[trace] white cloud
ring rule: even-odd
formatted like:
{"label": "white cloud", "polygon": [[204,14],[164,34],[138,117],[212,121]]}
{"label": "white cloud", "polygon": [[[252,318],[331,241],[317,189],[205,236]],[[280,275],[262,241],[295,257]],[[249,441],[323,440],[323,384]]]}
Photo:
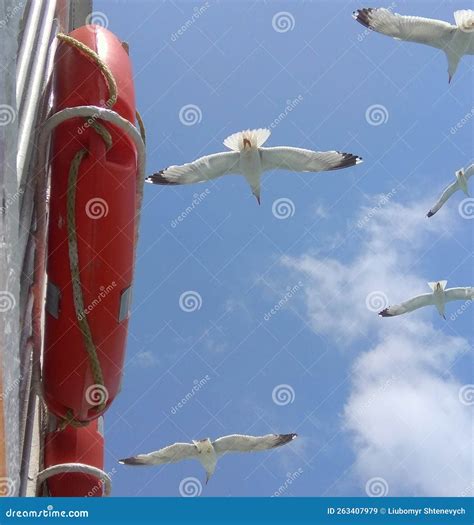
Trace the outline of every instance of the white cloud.
{"label": "white cloud", "polygon": [[[469,408],[459,401],[458,394],[461,384],[450,374],[450,367],[459,356],[470,349],[465,337],[446,335],[438,322],[436,310],[424,309],[407,316],[391,319],[381,319],[365,304],[370,293],[382,299],[384,294],[391,304],[428,290],[425,281],[447,278],[447,275],[422,275],[419,262],[424,252],[445,235],[451,235],[453,227],[453,214],[445,213],[442,221],[429,221],[423,214],[430,204],[419,202],[406,206],[393,202],[386,202],[381,207],[363,209],[356,226],[349,234],[349,248],[355,244],[351,261],[340,261],[333,257],[322,258],[320,253],[309,253],[296,258],[284,257],[281,263],[304,282],[305,297],[304,302],[308,322],[313,329],[336,342],[340,347],[365,350],[356,358],[351,381],[351,391],[343,411],[343,427],[350,434],[355,457],[353,482],[362,493],[367,481],[375,477],[383,477],[389,485],[389,495],[455,496],[463,494],[471,486],[472,470],[472,426]],[[452,283],[456,285],[466,285],[470,283]]]}
{"label": "white cloud", "polygon": [[351,432],[356,456],[355,471],[361,487],[372,477],[383,477],[390,487],[390,495],[459,496],[469,484],[472,476],[472,427],[470,407],[463,405],[458,396],[460,385],[449,373],[449,367],[460,354],[469,350],[468,342],[460,337],[447,336],[423,323],[415,324],[397,334],[383,336],[376,346],[360,356],[356,362],[351,394],[344,410],[344,426]]}
{"label": "white cloud", "polygon": [[152,367],[159,363],[158,358],[150,351],[141,351],[136,354],[133,359],[133,363],[137,366],[145,368]]}
{"label": "white cloud", "polygon": [[[417,203],[409,208],[396,203],[388,203],[369,218],[362,228],[355,226],[348,238],[358,247],[357,253],[353,260],[345,263],[333,258],[324,258],[307,254],[297,258],[283,257],[282,264],[298,273],[298,278],[304,275],[308,321],[316,332],[347,343],[370,333],[375,329],[394,320],[382,320],[365,306],[368,295],[375,292],[383,293],[391,303],[408,298],[413,294],[429,291],[426,282],[444,276],[420,276],[415,272],[418,264],[417,257],[426,245],[428,239],[432,242],[445,232],[449,231],[451,220],[445,216],[442,224],[427,220],[423,212],[427,205],[423,203]],[[373,209],[368,207],[361,210],[361,217],[367,217]],[[420,311],[415,315],[422,316],[426,313]]]}
{"label": "white cloud", "polygon": [[330,216],[329,215],[327,208],[321,203],[317,203],[314,207],[314,216],[320,219],[326,219]]}
{"label": "white cloud", "polygon": [[214,353],[222,354],[228,351],[228,344],[224,342],[217,340],[219,339],[223,339],[221,333],[220,335],[217,331],[218,337],[213,337],[207,334],[203,340],[203,345],[206,351]]}

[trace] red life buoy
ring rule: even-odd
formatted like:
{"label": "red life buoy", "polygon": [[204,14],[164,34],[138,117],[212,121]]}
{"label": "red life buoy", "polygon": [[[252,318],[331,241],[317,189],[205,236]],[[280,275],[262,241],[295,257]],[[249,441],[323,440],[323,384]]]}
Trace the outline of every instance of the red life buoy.
{"label": "red life buoy", "polygon": [[[75,463],[88,465],[103,470],[104,462],[104,441],[100,418],[83,427],[68,426],[64,429],[51,432],[46,434],[44,448],[44,463],[45,469],[60,465]],[[105,480],[100,477],[86,473],[72,472],[55,474],[47,479],[46,483],[49,495],[56,497],[102,497]]]}
{"label": "red life buoy", "polygon": [[[137,214],[136,194],[138,181],[137,150],[132,140],[117,126],[93,118],[70,118],[53,131],[51,145],[51,180],[47,271],[48,275],[43,372],[44,397],[49,409],[59,417],[84,422],[96,418],[103,413],[119,391],[125,352],[133,272]],[[61,42],[58,47],[55,61],[54,94],[55,111],[78,106],[91,105],[109,108],[132,123],[135,119],[135,104],[132,71],[128,54],[117,37],[102,26],[89,25],[75,30],[70,35],[94,51],[109,68],[117,84],[117,99],[111,108],[109,87],[99,66],[78,49]],[[83,309],[77,312],[77,291],[74,287],[71,270],[72,252],[76,254]],[[71,165],[81,149],[85,154],[80,160],[76,182],[71,186]],[[98,132],[96,124],[107,131],[111,140],[109,146]],[[70,224],[74,220],[77,247],[72,246]],[[88,351],[92,344],[97,358],[92,361]],[[74,212],[67,197],[73,195]]]}

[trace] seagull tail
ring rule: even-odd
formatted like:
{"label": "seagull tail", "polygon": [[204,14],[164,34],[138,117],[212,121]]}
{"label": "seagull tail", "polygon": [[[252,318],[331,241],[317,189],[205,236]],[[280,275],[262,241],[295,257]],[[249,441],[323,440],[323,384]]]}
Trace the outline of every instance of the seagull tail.
{"label": "seagull tail", "polygon": [[474,10],[459,10],[454,12],[454,17],[457,27],[461,30],[467,32],[471,32],[474,28]]}
{"label": "seagull tail", "polygon": [[432,282],[428,282],[429,287],[430,287],[433,292],[436,290],[438,284],[440,284],[442,290],[445,290],[447,284],[447,280],[439,280],[441,281]]}
{"label": "seagull tail", "polygon": [[268,129],[264,128],[259,128],[259,129],[240,131],[242,132],[235,133],[226,138],[223,143],[226,147],[233,151],[239,152],[244,149],[244,139],[248,140],[253,148],[257,148],[261,146],[266,142],[272,132]]}

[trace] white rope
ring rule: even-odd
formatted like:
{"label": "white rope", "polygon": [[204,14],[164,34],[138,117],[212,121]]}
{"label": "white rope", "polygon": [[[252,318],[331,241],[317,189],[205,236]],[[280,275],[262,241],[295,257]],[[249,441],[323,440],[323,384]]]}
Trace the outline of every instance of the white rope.
{"label": "white rope", "polygon": [[[78,107],[67,108],[56,113],[49,118],[45,123],[42,131],[39,150],[41,152],[46,150],[50,134],[56,127],[67,120],[78,117],[89,118],[104,120],[113,124],[126,133],[133,141],[138,153],[138,172],[139,174],[137,188],[137,219],[135,237],[135,254],[138,241],[138,232],[143,194],[143,190],[145,175],[145,147],[141,135],[134,125],[112,110],[96,106],[76,106]],[[46,167],[40,165],[42,170]]]}
{"label": "white rope", "polygon": [[76,473],[88,474],[97,478],[99,483],[104,486],[104,496],[109,496],[111,493],[111,478],[107,473],[100,469],[86,464],[78,463],[64,463],[49,467],[38,473],[37,482],[40,485],[51,477],[59,474]]}

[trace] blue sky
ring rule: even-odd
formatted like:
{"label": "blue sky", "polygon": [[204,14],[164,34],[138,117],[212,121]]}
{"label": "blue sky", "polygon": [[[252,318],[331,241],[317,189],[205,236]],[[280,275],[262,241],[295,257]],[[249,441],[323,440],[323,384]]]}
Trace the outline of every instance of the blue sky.
{"label": "blue sky", "polygon": [[[378,301],[394,303],[428,290],[426,281],[448,279],[448,286],[472,286],[472,224],[458,213],[458,204],[466,197],[458,194],[430,221],[424,216],[457,169],[472,162],[473,62],[466,56],[449,86],[445,56],[431,48],[399,42],[364,30],[350,15],[363,4],[339,1],[199,2],[177,1],[95,1],[94,11],[105,14],[108,27],[129,44],[135,73],[137,104],[147,127],[148,172],[223,150],[222,140],[236,130],[274,125],[267,145],[290,145],[319,150],[336,149],[362,155],[365,163],[347,170],[318,174],[269,173],[265,177],[259,207],[242,177],[225,177],[207,185],[170,188],[146,185],[134,291],[134,301],[122,390],[105,417],[106,468],[112,475],[115,496],[179,496],[184,482],[205,496],[321,496],[364,495],[379,488],[390,495],[472,495],[470,407],[460,401],[463,385],[472,382],[472,306],[468,303],[461,314],[454,315],[461,303],[448,305],[446,322],[432,308],[395,319],[379,319],[371,306]],[[200,487],[205,475],[197,461],[152,468],[128,468],[117,464],[117,458],[158,449],[173,442],[236,433],[264,434],[271,432],[297,432],[300,438],[288,446],[268,453],[223,457],[210,484]],[[453,10],[467,7],[464,2],[399,2],[395,12],[453,20]],[[180,297],[187,298],[188,311],[180,307]],[[379,105],[382,123],[374,122]],[[188,393],[188,402],[175,408]]]}

